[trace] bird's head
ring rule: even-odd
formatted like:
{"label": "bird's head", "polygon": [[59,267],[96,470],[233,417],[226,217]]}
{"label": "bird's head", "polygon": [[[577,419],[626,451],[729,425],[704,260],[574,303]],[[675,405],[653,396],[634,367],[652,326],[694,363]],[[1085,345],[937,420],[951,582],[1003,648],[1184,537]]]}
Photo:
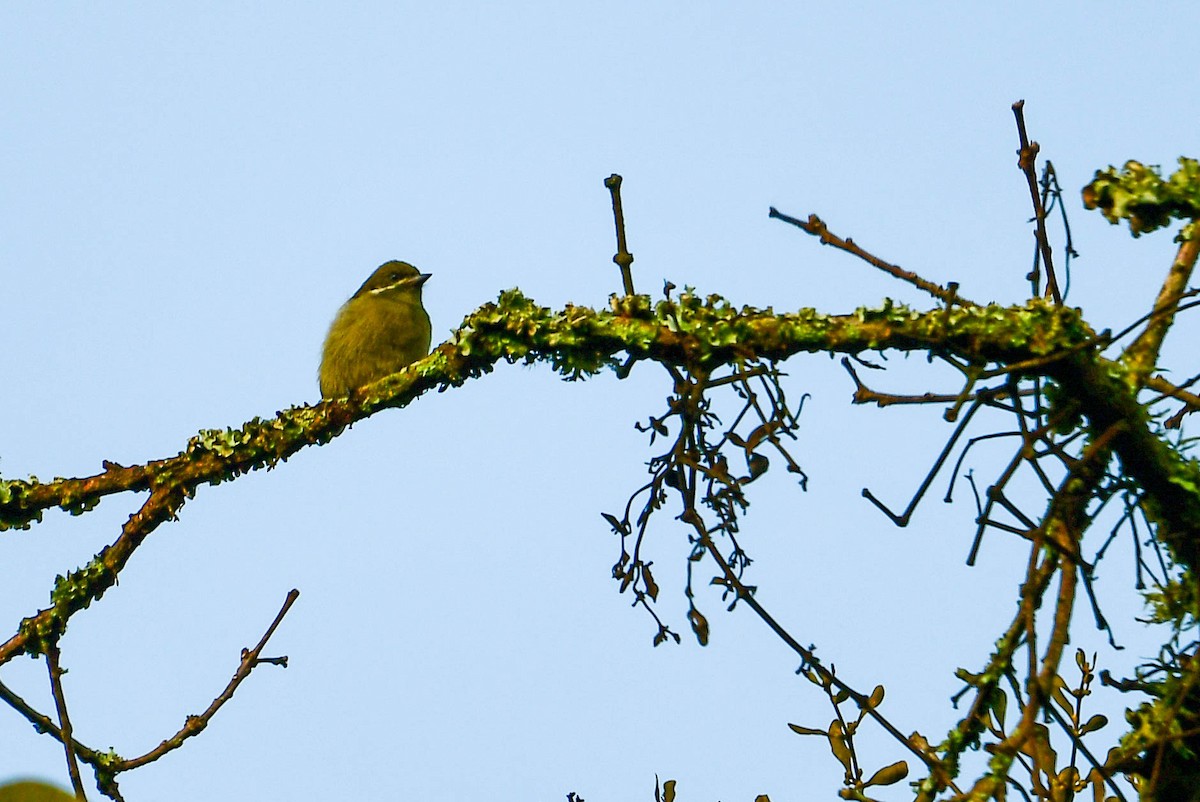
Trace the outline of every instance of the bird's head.
{"label": "bird's head", "polygon": [[352,297],[356,298],[411,293],[419,295],[421,286],[429,279],[431,274],[422,273],[413,265],[399,261],[389,261],[377,268]]}

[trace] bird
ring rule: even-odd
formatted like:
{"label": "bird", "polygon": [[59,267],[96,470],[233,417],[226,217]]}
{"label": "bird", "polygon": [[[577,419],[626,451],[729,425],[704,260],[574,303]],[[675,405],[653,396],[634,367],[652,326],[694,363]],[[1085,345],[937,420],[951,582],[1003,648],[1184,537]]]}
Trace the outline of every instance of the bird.
{"label": "bird", "polygon": [[397,372],[428,354],[431,342],[431,322],[422,302],[422,287],[432,274],[421,272],[411,264],[400,261],[389,261],[379,266],[337,313],[329,329],[324,342],[318,380],[322,399],[345,398],[355,389]]}
{"label": "bird", "polygon": [[75,802],[76,798],[75,794],[66,791],[58,787],[34,780],[10,782],[0,786],[0,802]]}

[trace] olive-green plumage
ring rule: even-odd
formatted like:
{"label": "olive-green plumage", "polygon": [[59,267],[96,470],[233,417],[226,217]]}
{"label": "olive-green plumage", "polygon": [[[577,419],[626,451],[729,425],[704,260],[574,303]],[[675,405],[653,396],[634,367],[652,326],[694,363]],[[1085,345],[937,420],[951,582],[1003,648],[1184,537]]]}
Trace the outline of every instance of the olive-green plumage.
{"label": "olive-green plumage", "polygon": [[345,397],[353,390],[396,372],[427,355],[431,341],[431,323],[422,303],[422,286],[431,275],[420,273],[413,265],[398,261],[389,261],[378,268],[338,312],[326,336],[319,373],[319,386],[323,398]]}
{"label": "olive-green plumage", "polygon": [[39,781],[28,780],[24,781],[16,781],[0,786],[0,802],[75,802],[76,798],[75,794]]}

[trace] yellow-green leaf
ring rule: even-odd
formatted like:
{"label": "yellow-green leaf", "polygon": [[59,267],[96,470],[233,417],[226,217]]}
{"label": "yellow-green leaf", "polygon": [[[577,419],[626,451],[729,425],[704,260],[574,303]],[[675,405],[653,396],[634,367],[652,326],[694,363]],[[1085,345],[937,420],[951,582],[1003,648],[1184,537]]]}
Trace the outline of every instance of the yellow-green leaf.
{"label": "yellow-green leaf", "polygon": [[873,786],[880,786],[891,785],[904,779],[908,774],[908,766],[906,761],[902,760],[878,770],[868,779],[865,785],[868,787]]}
{"label": "yellow-green leaf", "polygon": [[847,776],[851,776],[852,768],[852,755],[849,747],[843,736],[842,724],[835,719],[831,724],[827,734],[832,754],[843,766]]}

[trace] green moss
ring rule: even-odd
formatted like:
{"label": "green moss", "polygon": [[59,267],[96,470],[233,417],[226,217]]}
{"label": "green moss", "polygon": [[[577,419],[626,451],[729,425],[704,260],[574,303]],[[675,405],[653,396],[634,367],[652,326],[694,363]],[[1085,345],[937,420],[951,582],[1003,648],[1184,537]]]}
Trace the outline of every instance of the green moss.
{"label": "green moss", "polygon": [[1144,165],[1136,161],[1127,161],[1120,170],[1110,166],[1107,170],[1097,171],[1093,180],[1083,190],[1083,202],[1088,209],[1099,209],[1110,223],[1117,224],[1123,220],[1128,221],[1131,234],[1136,237],[1169,225],[1174,220],[1189,221],[1176,239],[1183,241],[1194,238],[1197,228],[1194,222],[1200,217],[1200,162],[1194,159],[1179,157],[1180,168],[1166,180],[1162,179],[1160,168],[1154,165]]}

